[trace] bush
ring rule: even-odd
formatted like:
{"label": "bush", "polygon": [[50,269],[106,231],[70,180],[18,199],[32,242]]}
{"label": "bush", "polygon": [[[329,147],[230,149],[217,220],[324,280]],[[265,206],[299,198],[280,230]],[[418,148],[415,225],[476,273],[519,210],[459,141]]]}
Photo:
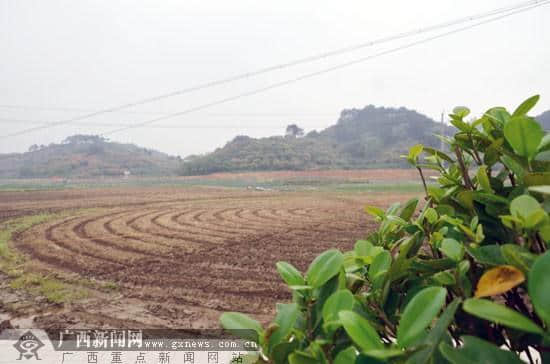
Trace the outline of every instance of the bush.
{"label": "bush", "polygon": [[[426,200],[417,213],[418,199],[390,206],[386,211],[374,206],[367,206],[365,210],[379,222],[378,229],[356,243],[353,251],[342,253],[337,250],[326,251],[313,261],[304,275],[287,262],[277,262],[277,270],[292,292],[292,303],[278,304],[275,320],[265,329],[256,321],[240,313],[224,313],[221,318],[221,325],[230,329],[254,329],[259,334],[260,360],[276,363],[304,364],[313,363],[521,363],[520,358],[534,362],[537,355],[546,363],[550,363],[550,253],[547,249],[550,242],[550,137],[535,120],[526,115],[539,99],[537,95],[523,102],[512,114],[500,107],[490,109],[479,119],[466,121],[469,110],[463,107],[455,108],[450,121],[459,130],[453,137],[443,138],[451,152],[447,153],[420,145],[413,146],[406,158],[419,172],[426,192]],[[424,180],[423,169],[432,169],[440,172],[435,184]]]}

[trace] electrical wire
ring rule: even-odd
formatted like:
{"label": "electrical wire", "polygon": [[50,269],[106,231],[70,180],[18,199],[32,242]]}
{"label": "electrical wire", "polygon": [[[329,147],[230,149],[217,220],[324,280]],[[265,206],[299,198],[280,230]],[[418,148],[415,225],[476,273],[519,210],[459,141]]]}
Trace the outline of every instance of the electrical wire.
{"label": "electrical wire", "polygon": [[[531,0],[511,6],[496,9],[486,12],[461,18],[419,29],[405,32],[371,41],[358,44],[342,48],[308,57],[302,58],[289,62],[263,68],[250,72],[241,74],[231,77],[209,82],[192,87],[174,91],[172,92],[109,108],[95,111],[87,114],[39,126],[0,136],[0,139],[10,137],[21,135],[36,131],[67,124],[105,114],[115,112],[132,107],[154,102],[162,99],[194,92],[208,88],[249,78],[270,72],[287,68],[298,65],[312,62],[330,57],[347,53],[380,44],[422,34],[436,30],[484,18],[511,11],[526,10],[545,4],[548,0]],[[179,115],[180,113],[170,115]]]}
{"label": "electrical wire", "polygon": [[101,135],[110,135],[127,130],[148,125],[160,121],[184,115],[219,105],[238,100],[242,98],[255,95],[277,88],[318,76],[380,57],[386,55],[394,53],[422,44],[439,39],[483,25],[492,22],[550,3],[550,1],[545,1],[531,7],[521,9],[473,24],[436,35],[393,48],[364,57],[300,76],[295,78],[275,83],[264,87],[240,94],[197,106],[189,109],[141,122],[104,133]]}

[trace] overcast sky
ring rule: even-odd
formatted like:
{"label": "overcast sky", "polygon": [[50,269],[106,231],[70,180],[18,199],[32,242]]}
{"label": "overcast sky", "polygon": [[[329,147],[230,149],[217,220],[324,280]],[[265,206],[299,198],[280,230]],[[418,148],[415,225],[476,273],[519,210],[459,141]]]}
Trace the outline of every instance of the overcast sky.
{"label": "overcast sky", "polygon": [[[46,122],[52,122],[126,103],[312,55],[514,4],[520,0],[327,1],[285,0],[269,1],[245,0],[114,1],[0,0],[0,134],[4,135]],[[363,108],[367,104],[412,108],[437,120],[442,110],[450,111],[455,105],[468,105],[476,114],[496,105],[513,107],[531,94],[541,93],[541,100],[534,115],[550,108],[550,4],[527,12],[293,84],[179,117],[157,122],[158,128],[138,128],[111,135],[112,140],[132,143],[182,156],[211,151],[238,135],[265,136],[284,133],[286,124],[296,123],[307,130],[321,129],[335,123],[342,108]],[[25,151],[32,143],[47,144],[77,133],[98,134],[117,128],[109,125],[138,123],[164,114],[181,111],[376,53],[416,40],[420,37],[374,47],[204,90],[97,117],[71,124],[0,140],[0,153]]]}

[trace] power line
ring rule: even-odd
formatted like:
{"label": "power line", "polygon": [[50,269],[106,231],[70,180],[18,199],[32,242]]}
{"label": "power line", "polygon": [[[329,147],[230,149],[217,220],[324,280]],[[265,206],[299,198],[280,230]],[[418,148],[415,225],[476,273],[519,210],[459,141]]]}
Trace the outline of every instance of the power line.
{"label": "power line", "polygon": [[[151,125],[143,126],[148,128],[163,129],[238,129],[242,128],[253,129],[279,129],[285,127],[284,122],[278,124],[268,125],[264,123],[260,125],[257,124],[253,125],[203,125]],[[80,122],[73,124],[76,126],[110,127],[125,127],[132,126],[131,124],[117,123],[103,123]],[[37,124],[41,125],[45,122],[34,120],[22,119],[0,118],[0,123],[16,123]],[[51,124],[51,122],[46,124]]]}
{"label": "power line", "polygon": [[419,29],[405,32],[394,35],[355,45],[346,47],[280,64],[263,68],[250,72],[241,74],[231,77],[209,82],[192,87],[175,91],[168,93],[109,108],[92,112],[87,114],[64,120],[58,121],[49,125],[30,128],[17,132],[1,136],[0,138],[16,136],[43,129],[66,124],[94,117],[100,115],[114,112],[136,106],[154,102],[163,99],[179,95],[187,94],[208,88],[241,80],[267,73],[273,71],[279,70],[302,64],[310,63],[322,59],[355,51],[376,45],[408,37],[415,36],[436,30],[464,23],[515,10],[528,8],[535,5],[543,4],[548,0],[531,0],[514,5],[497,9],[475,15],[469,16]]}
{"label": "power line", "polygon": [[[315,113],[293,112],[267,112],[247,113],[240,112],[236,113],[207,113],[206,116],[240,117],[245,116],[245,117],[268,116],[288,116],[292,117],[315,116],[334,116],[334,113]],[[75,112],[97,112],[97,110],[80,108],[66,107],[43,106],[29,105],[12,105],[2,104],[0,108],[28,111],[54,111],[74,113]],[[170,112],[162,111],[140,111],[120,110],[115,113],[120,113],[140,115],[168,115]],[[48,122],[46,121],[35,121],[38,123],[44,124],[51,123],[55,123],[55,121]],[[21,118],[17,120],[24,121]]]}
{"label": "power line", "polygon": [[375,54],[337,65],[314,72],[303,75],[299,77],[275,83],[264,87],[240,94],[197,106],[183,111],[137,123],[132,125],[110,131],[101,135],[109,135],[131,129],[148,125],[160,121],[188,114],[215,106],[258,94],[277,88],[291,84],[337,70],[367,61],[382,56],[393,53],[448,36],[457,33],[461,32],[492,22],[550,3],[549,1],[544,1],[528,8],[524,8],[502,15],[495,17],[470,25],[433,36],[384,51]]}

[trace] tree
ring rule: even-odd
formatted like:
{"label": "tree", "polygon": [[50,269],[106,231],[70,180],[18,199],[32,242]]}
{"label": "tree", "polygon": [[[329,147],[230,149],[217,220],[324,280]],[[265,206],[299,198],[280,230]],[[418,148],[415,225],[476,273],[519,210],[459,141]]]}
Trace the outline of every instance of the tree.
{"label": "tree", "polygon": [[80,135],[75,135],[67,137],[65,140],[63,140],[62,144],[92,144],[103,143],[107,141],[107,139],[101,136],[97,135],[82,135],[78,134]]}
{"label": "tree", "polygon": [[294,137],[300,137],[304,135],[304,130],[296,125],[297,124],[291,124],[286,127],[286,136]]}

